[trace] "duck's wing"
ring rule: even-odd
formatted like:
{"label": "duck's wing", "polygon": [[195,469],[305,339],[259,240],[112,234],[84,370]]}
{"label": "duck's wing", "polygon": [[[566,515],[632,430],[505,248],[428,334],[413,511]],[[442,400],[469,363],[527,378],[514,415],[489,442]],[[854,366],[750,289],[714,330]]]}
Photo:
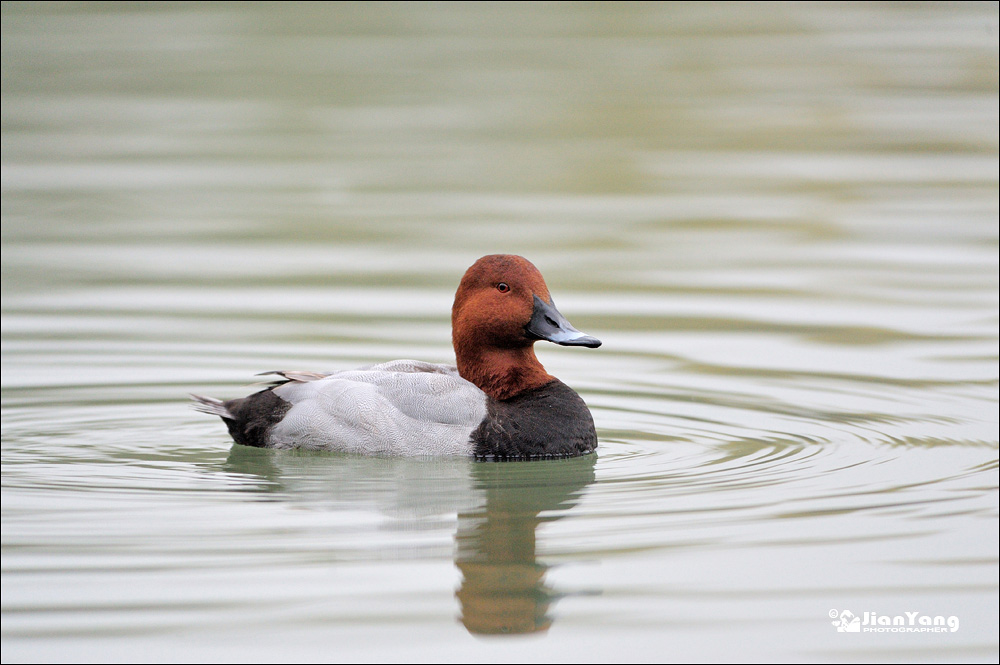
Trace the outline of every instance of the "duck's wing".
{"label": "duck's wing", "polygon": [[301,447],[380,455],[420,455],[471,454],[471,433],[486,416],[486,395],[475,385],[461,378],[454,367],[409,360],[402,360],[316,377],[311,373],[283,375],[286,381],[273,388],[273,393],[292,406],[270,432],[270,446],[280,448]]}
{"label": "duck's wing", "polygon": [[[394,360],[361,368],[361,370],[372,371],[414,373],[424,372],[442,374],[457,377],[459,376],[457,368],[453,365],[431,363],[413,360]],[[347,371],[360,371],[358,370],[342,370],[338,372],[323,372],[303,370],[273,370],[257,374],[257,376],[269,376],[273,375],[281,377],[280,379],[270,379],[263,383],[271,385],[278,385],[288,382],[300,382],[304,383],[324,379],[330,376]]]}
{"label": "duck's wing", "polygon": [[263,382],[268,385],[279,385],[283,383],[291,381],[300,382],[306,382],[318,380],[325,378],[334,373],[330,372],[320,372],[300,370],[276,370],[257,374],[257,376],[269,376],[273,375],[282,377],[279,379],[269,379]]}

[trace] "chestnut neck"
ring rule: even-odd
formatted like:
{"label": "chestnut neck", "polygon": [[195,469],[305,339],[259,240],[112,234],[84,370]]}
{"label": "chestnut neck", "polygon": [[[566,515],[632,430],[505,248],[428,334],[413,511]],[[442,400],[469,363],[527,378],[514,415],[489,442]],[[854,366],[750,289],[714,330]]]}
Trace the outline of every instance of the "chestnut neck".
{"label": "chestnut neck", "polygon": [[460,376],[473,383],[494,399],[502,401],[509,399],[525,391],[542,386],[554,380],[545,370],[537,358],[532,345],[528,345],[511,348],[486,347],[472,348],[456,343],[456,358]]}

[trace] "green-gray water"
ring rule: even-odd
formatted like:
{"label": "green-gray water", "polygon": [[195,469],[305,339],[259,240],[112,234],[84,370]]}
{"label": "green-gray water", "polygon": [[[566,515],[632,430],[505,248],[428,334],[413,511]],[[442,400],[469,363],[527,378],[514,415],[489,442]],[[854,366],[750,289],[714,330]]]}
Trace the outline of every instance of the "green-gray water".
{"label": "green-gray water", "polygon": [[[4,4],[2,18],[2,661],[139,661],[997,661],[998,650],[998,4],[619,4]],[[577,327],[604,340],[601,350],[538,347],[543,364],[588,400],[602,441],[597,457],[528,464],[477,464],[463,460],[392,460],[234,448],[220,421],[189,410],[187,392],[240,397],[258,372],[274,369],[337,369],[397,358],[451,362],[449,314],[457,279],[477,257],[492,252],[522,253],[541,269],[561,310]],[[841,633],[833,624],[846,610],[858,616],[957,618],[955,631]]]}

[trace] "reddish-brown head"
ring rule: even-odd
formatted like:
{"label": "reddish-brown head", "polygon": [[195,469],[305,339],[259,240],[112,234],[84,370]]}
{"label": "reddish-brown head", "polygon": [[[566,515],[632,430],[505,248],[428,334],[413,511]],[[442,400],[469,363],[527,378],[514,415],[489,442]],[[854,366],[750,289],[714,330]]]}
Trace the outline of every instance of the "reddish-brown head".
{"label": "reddish-brown head", "polygon": [[564,345],[600,346],[600,341],[576,331],[555,308],[542,275],[531,263],[522,257],[513,255],[489,255],[480,259],[467,270],[458,288],[452,312],[453,342],[460,374],[496,399],[505,399],[553,380],[538,361],[532,347],[535,341],[544,339]]}

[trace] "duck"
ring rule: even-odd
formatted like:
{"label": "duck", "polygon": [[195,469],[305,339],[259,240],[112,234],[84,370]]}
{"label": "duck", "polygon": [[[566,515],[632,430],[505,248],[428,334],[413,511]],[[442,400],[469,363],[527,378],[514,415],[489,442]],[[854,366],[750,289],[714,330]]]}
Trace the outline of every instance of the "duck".
{"label": "duck", "polygon": [[542,340],[565,346],[599,347],[603,342],[574,328],[557,309],[540,271],[523,256],[495,253],[478,259],[464,274],[457,289],[451,314],[455,366],[412,360],[395,360],[360,368],[330,372],[294,371],[264,372],[275,377],[263,390],[242,398],[226,400],[191,394],[196,410],[222,418],[236,444],[265,448],[322,450],[373,456],[423,456],[462,455],[481,460],[527,460],[572,457],[594,453],[598,444],[593,417],[584,400],[570,387],[546,371],[535,355],[534,344]]}

